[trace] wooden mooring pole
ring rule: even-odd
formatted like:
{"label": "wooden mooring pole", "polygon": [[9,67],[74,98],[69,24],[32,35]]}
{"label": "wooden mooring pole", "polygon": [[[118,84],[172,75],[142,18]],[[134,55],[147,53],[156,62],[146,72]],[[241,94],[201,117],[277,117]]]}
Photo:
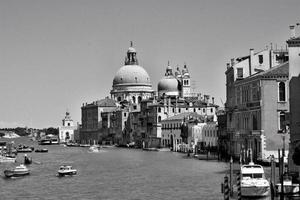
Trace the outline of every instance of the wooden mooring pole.
{"label": "wooden mooring pole", "polygon": [[230,161],[230,196],[233,196],[233,160],[231,156]]}
{"label": "wooden mooring pole", "polygon": [[228,181],[228,177],[229,176],[225,175],[224,180],[224,200],[229,200],[230,193],[229,188]]}

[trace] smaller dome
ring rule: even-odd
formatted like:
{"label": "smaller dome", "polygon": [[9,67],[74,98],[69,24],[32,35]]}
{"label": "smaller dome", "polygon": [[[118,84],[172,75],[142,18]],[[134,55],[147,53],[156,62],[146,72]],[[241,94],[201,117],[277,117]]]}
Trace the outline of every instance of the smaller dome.
{"label": "smaller dome", "polygon": [[170,92],[178,92],[178,82],[176,78],[169,76],[167,76],[163,78],[159,81],[158,86],[158,92],[163,92],[161,93]]}

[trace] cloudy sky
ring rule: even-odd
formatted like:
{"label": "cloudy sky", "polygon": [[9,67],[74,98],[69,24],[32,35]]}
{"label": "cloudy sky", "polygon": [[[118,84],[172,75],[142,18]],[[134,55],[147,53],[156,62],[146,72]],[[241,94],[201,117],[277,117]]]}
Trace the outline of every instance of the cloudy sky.
{"label": "cloudy sky", "polygon": [[148,72],[155,90],[158,82],[164,73],[168,60],[172,66],[187,64],[191,74],[195,92],[205,93],[215,97],[217,103],[222,106],[221,101],[225,102],[225,74],[226,64],[231,58],[247,55],[250,48],[260,51],[272,43],[277,44],[278,48],[285,47],[285,42],[290,35],[288,26],[300,21],[300,1],[268,0],[251,1],[229,0],[220,1],[206,0],[185,1],[181,0],[126,0],[109,0],[105,1],[97,0],[0,0],[0,127],[26,126],[40,128],[52,126],[56,127],[60,125],[66,111],[69,110],[74,120],[79,123],[81,119],[81,105],[85,102],[89,102],[109,96],[113,78],[118,69],[123,65],[125,54],[132,40],[140,63]]}

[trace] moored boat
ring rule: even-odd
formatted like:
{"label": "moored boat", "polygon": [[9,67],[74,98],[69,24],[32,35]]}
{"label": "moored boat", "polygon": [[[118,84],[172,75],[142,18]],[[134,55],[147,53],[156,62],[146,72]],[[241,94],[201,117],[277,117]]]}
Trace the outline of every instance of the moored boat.
{"label": "moored boat", "polygon": [[251,162],[247,165],[242,165],[241,168],[241,194],[242,196],[253,197],[261,197],[268,196],[270,191],[270,185],[268,181],[265,177],[264,170],[262,166]]}
{"label": "moored boat", "polygon": [[14,168],[15,169],[10,169],[4,170],[4,173],[6,177],[16,177],[28,175],[30,174],[30,170],[25,166],[22,163],[21,165]]}
{"label": "moored boat", "polygon": [[40,153],[47,153],[48,151],[48,149],[36,149],[35,152]]}
{"label": "moored boat", "polygon": [[62,167],[61,165],[58,171],[58,175],[61,176],[71,175],[75,175],[77,174],[77,170],[72,168],[72,166],[63,165]]}
{"label": "moored boat", "polygon": [[16,162],[16,158],[14,157],[7,157],[9,156],[0,155],[0,163],[9,163]]}
{"label": "moored boat", "polygon": [[90,145],[89,152],[97,153],[100,152],[100,147],[97,145],[92,145],[91,147]]}

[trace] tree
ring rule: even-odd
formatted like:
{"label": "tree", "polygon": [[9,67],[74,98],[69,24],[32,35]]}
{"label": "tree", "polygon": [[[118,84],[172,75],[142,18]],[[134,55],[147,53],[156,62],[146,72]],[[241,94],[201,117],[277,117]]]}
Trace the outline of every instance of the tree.
{"label": "tree", "polygon": [[49,127],[49,129],[48,127],[45,131],[47,136],[48,135],[50,134],[54,135],[58,135],[59,133],[58,128]]}

